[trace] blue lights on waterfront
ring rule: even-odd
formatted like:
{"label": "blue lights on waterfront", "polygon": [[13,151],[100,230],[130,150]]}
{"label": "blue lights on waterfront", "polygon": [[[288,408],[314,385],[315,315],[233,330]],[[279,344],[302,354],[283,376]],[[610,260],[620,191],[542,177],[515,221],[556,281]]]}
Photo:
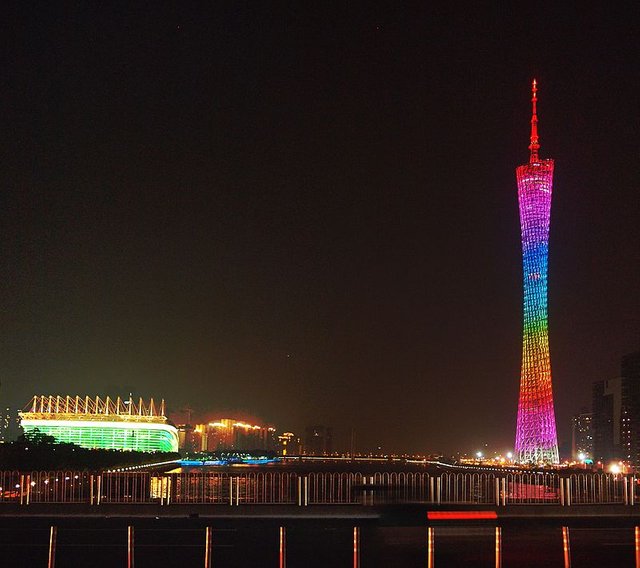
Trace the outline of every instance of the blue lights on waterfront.
{"label": "blue lights on waterfront", "polygon": [[177,464],[182,467],[222,466],[235,465],[266,465],[281,462],[280,458],[272,457],[239,456],[230,456],[214,459],[204,458],[200,459],[186,458],[178,461]]}

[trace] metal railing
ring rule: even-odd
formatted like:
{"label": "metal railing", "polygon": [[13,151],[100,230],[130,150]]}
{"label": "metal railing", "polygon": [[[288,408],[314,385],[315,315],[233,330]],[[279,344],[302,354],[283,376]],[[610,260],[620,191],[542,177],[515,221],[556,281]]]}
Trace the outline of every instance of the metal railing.
{"label": "metal railing", "polygon": [[504,504],[541,504],[548,503],[563,504],[560,487],[562,479],[557,473],[539,472],[519,472],[515,473],[510,473],[500,479],[500,498]]}
{"label": "metal railing", "polygon": [[504,506],[508,505],[549,504],[566,506],[592,504],[616,504],[635,505],[640,492],[636,476],[605,473],[581,473],[561,474],[550,472],[445,472],[436,474],[424,472],[320,472],[304,473],[289,471],[155,473],[151,472],[109,472],[97,474],[69,471],[36,471],[32,472],[0,471],[0,503],[17,503],[24,505],[40,503],[131,504],[156,503],[161,505],[176,504],[247,505],[293,505],[297,506],[402,503],[458,504]]}

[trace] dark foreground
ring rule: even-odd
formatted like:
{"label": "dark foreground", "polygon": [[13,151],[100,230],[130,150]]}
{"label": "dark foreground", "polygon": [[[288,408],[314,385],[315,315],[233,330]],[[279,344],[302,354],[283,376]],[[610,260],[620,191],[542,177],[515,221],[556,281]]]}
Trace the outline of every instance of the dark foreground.
{"label": "dark foreground", "polygon": [[[290,568],[301,567],[354,567],[353,529],[341,523],[302,522],[286,528],[286,566]],[[135,566],[139,568],[150,567],[202,567],[204,560],[204,534],[202,530],[177,526],[162,522],[155,526],[135,527]],[[90,526],[59,529],[56,567],[87,567],[105,568],[127,566],[126,530],[121,527]],[[276,525],[262,524],[219,527],[212,532],[214,541],[212,567],[279,567],[279,529]],[[360,533],[360,567],[427,567],[426,530],[416,527],[392,527],[364,526]],[[632,529],[582,528],[570,530],[572,567],[634,567],[634,535]],[[493,568],[495,564],[494,531],[486,527],[442,527],[435,530],[434,564],[438,567],[476,566]],[[561,529],[537,526],[529,529],[517,528],[503,530],[502,562],[504,567],[564,567]],[[0,529],[0,557],[4,566],[37,568],[47,566],[49,532],[47,527],[7,527]]]}
{"label": "dark foreground", "polygon": [[[208,516],[210,509],[166,508],[126,517],[126,508],[112,507],[89,511],[78,509],[71,514],[54,516],[49,508],[30,507],[27,516],[24,509],[12,511],[4,506],[0,512],[0,566],[38,568],[47,566],[51,524],[57,526],[56,567],[127,567],[127,526],[133,526],[135,568],[204,567],[206,526],[212,527],[212,566],[216,568],[247,567],[327,568],[336,567],[428,567],[428,525],[433,529],[433,567],[496,567],[496,525],[501,527],[500,559],[503,567],[565,567],[565,556],[569,554],[572,567],[635,567],[635,517],[619,507],[604,515],[594,515],[586,508],[579,515],[573,509],[570,516],[561,516],[562,510],[521,508],[493,520],[449,520],[445,522],[428,522],[424,505],[412,508],[332,507],[304,511],[296,507],[286,514],[267,508],[227,508]],[[569,526],[567,554],[563,545],[563,526]]]}

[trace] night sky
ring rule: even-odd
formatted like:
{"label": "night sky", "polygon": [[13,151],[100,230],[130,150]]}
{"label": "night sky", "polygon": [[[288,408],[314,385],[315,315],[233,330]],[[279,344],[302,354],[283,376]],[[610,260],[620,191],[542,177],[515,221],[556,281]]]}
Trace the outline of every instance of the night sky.
{"label": "night sky", "polygon": [[550,245],[550,336],[555,400],[561,449],[570,443],[570,415],[589,405],[592,381],[617,376],[620,356],[640,348],[639,13],[602,6],[584,12],[536,2],[530,10],[435,8],[427,2],[371,4],[364,10],[329,7],[327,3],[229,2],[207,11],[158,3],[15,3],[3,10],[0,85],[2,320],[0,400],[22,408],[34,394],[164,397],[173,410],[188,405],[213,417],[234,412],[301,433],[308,424],[332,425],[338,436],[355,426],[359,449],[434,452],[473,451],[484,445],[500,451],[513,447],[521,354],[521,256],[515,167],[528,161],[531,78],[538,78],[541,157],[556,159]]}

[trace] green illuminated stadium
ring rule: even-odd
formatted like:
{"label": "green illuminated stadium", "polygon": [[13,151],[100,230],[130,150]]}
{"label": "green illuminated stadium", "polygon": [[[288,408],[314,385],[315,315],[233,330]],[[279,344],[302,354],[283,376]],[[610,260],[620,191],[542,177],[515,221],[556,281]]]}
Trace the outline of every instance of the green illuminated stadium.
{"label": "green illuminated stadium", "polygon": [[131,399],[124,401],[118,398],[116,400],[84,397],[34,396],[27,408],[19,413],[25,434],[38,432],[55,437],[58,442],[73,443],[86,448],[116,449],[149,452],[178,452],[178,436],[177,429],[167,422],[163,401],[157,411],[153,399],[146,406],[141,398],[137,406]]}

